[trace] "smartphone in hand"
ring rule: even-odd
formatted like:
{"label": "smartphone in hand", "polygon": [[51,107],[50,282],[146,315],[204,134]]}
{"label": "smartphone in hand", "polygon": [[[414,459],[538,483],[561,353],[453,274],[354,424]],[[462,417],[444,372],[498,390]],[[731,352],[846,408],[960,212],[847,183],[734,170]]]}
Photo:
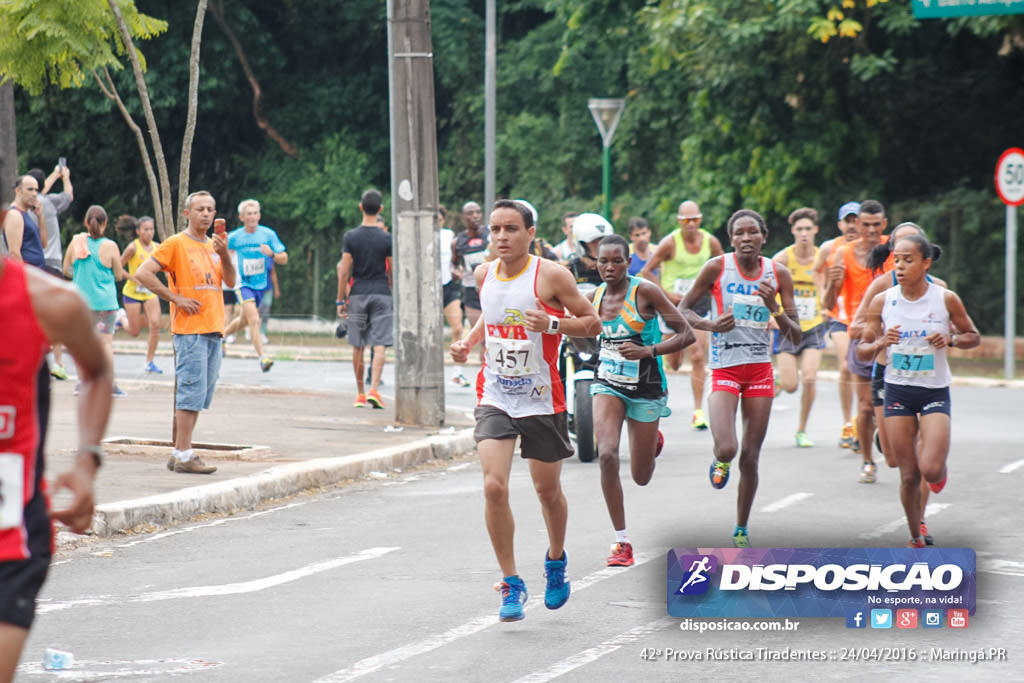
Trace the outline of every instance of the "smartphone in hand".
{"label": "smartphone in hand", "polygon": [[59,157],[58,164],[61,168],[66,168],[67,166],[67,161],[66,157]]}
{"label": "smartphone in hand", "polygon": [[218,235],[226,239],[226,220],[222,218],[216,218],[213,225],[214,229],[214,234]]}

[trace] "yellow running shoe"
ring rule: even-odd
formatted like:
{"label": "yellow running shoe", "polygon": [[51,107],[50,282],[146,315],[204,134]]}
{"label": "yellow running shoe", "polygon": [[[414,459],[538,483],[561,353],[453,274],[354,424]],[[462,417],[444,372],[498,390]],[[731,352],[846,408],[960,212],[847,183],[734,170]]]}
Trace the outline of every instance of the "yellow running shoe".
{"label": "yellow running shoe", "polygon": [[708,429],[708,423],[704,411],[698,408],[694,411],[692,421],[692,427],[697,430],[704,430]]}
{"label": "yellow running shoe", "polygon": [[841,436],[838,444],[840,448],[850,449],[856,440],[855,429],[852,423],[846,422],[843,426],[841,432]]}

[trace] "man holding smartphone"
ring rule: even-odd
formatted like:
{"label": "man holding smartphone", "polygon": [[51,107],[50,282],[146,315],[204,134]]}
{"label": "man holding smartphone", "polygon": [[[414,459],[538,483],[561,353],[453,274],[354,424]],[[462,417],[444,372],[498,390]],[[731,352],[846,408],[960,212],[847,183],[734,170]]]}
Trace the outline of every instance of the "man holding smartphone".
{"label": "man holding smartphone", "polygon": [[[73,188],[65,158],[61,157],[59,162],[48,176],[39,168],[32,168],[27,174],[35,178],[40,188],[38,198],[38,202],[46,229],[47,243],[44,249],[45,271],[62,278],[61,270],[63,254],[58,216],[67,210],[74,201]],[[50,193],[51,189],[58,180],[62,181],[62,191]]]}
{"label": "man holding smartphone", "polygon": [[[200,411],[211,405],[223,355],[224,309],[221,284],[235,285],[236,271],[229,257],[226,240],[219,233],[208,239],[206,232],[213,223],[216,210],[215,200],[209,192],[197,191],[186,198],[184,214],[188,223],[186,229],[163,241],[150,258],[141,264],[135,274],[137,281],[159,297],[171,302],[173,344],[175,351],[175,425],[176,429],[174,451],[167,464],[168,469],[180,473],[211,474],[218,468],[205,464],[192,450],[192,436]],[[169,287],[160,282],[155,274],[161,270],[167,273]]]}

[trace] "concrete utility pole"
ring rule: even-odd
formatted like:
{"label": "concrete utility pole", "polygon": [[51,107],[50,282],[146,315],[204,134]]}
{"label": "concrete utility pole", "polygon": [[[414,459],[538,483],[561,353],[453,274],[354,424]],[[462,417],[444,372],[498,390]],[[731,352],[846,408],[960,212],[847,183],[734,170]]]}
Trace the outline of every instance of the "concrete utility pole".
{"label": "concrete utility pole", "polygon": [[13,185],[18,170],[13,83],[9,81],[0,86],[0,200],[4,205],[13,200]]}
{"label": "concrete utility pole", "polygon": [[489,216],[490,210],[495,200],[496,184],[496,65],[496,0],[487,0],[485,10],[485,185],[483,203],[484,218],[485,224]]}
{"label": "concrete utility pole", "polygon": [[429,0],[388,0],[388,23],[390,106],[391,183],[393,203],[396,372],[396,422],[426,426],[441,426],[444,422],[443,337],[437,212],[439,191],[438,186],[432,52]]}

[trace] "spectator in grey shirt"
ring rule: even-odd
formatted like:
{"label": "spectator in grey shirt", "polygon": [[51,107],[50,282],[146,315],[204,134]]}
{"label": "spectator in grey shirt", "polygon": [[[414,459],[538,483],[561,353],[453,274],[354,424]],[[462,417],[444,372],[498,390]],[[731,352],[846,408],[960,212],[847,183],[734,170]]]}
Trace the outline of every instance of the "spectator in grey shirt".
{"label": "spectator in grey shirt", "polygon": [[[48,239],[47,244],[44,248],[45,270],[52,275],[65,280],[62,271],[63,251],[58,216],[69,208],[73,200],[73,189],[70,179],[70,172],[67,167],[58,164],[49,176],[45,176],[42,170],[36,167],[27,172],[36,180],[40,187],[39,200],[40,218],[44,223]],[[50,372],[53,377],[60,380],[67,380],[67,373],[62,362],[62,344],[56,342],[52,347],[52,358],[50,362]],[[48,192],[59,178],[62,183],[62,192],[56,193]]]}
{"label": "spectator in grey shirt", "polygon": [[[61,270],[63,258],[61,235],[58,216],[69,208],[73,200],[73,189],[70,179],[70,172],[67,167],[58,165],[49,176],[45,176],[41,169],[35,168],[26,173],[36,179],[40,187],[39,200],[45,224],[48,241],[44,251],[46,264],[45,271],[62,278]],[[62,182],[62,192],[56,193],[48,192],[59,178]]]}

